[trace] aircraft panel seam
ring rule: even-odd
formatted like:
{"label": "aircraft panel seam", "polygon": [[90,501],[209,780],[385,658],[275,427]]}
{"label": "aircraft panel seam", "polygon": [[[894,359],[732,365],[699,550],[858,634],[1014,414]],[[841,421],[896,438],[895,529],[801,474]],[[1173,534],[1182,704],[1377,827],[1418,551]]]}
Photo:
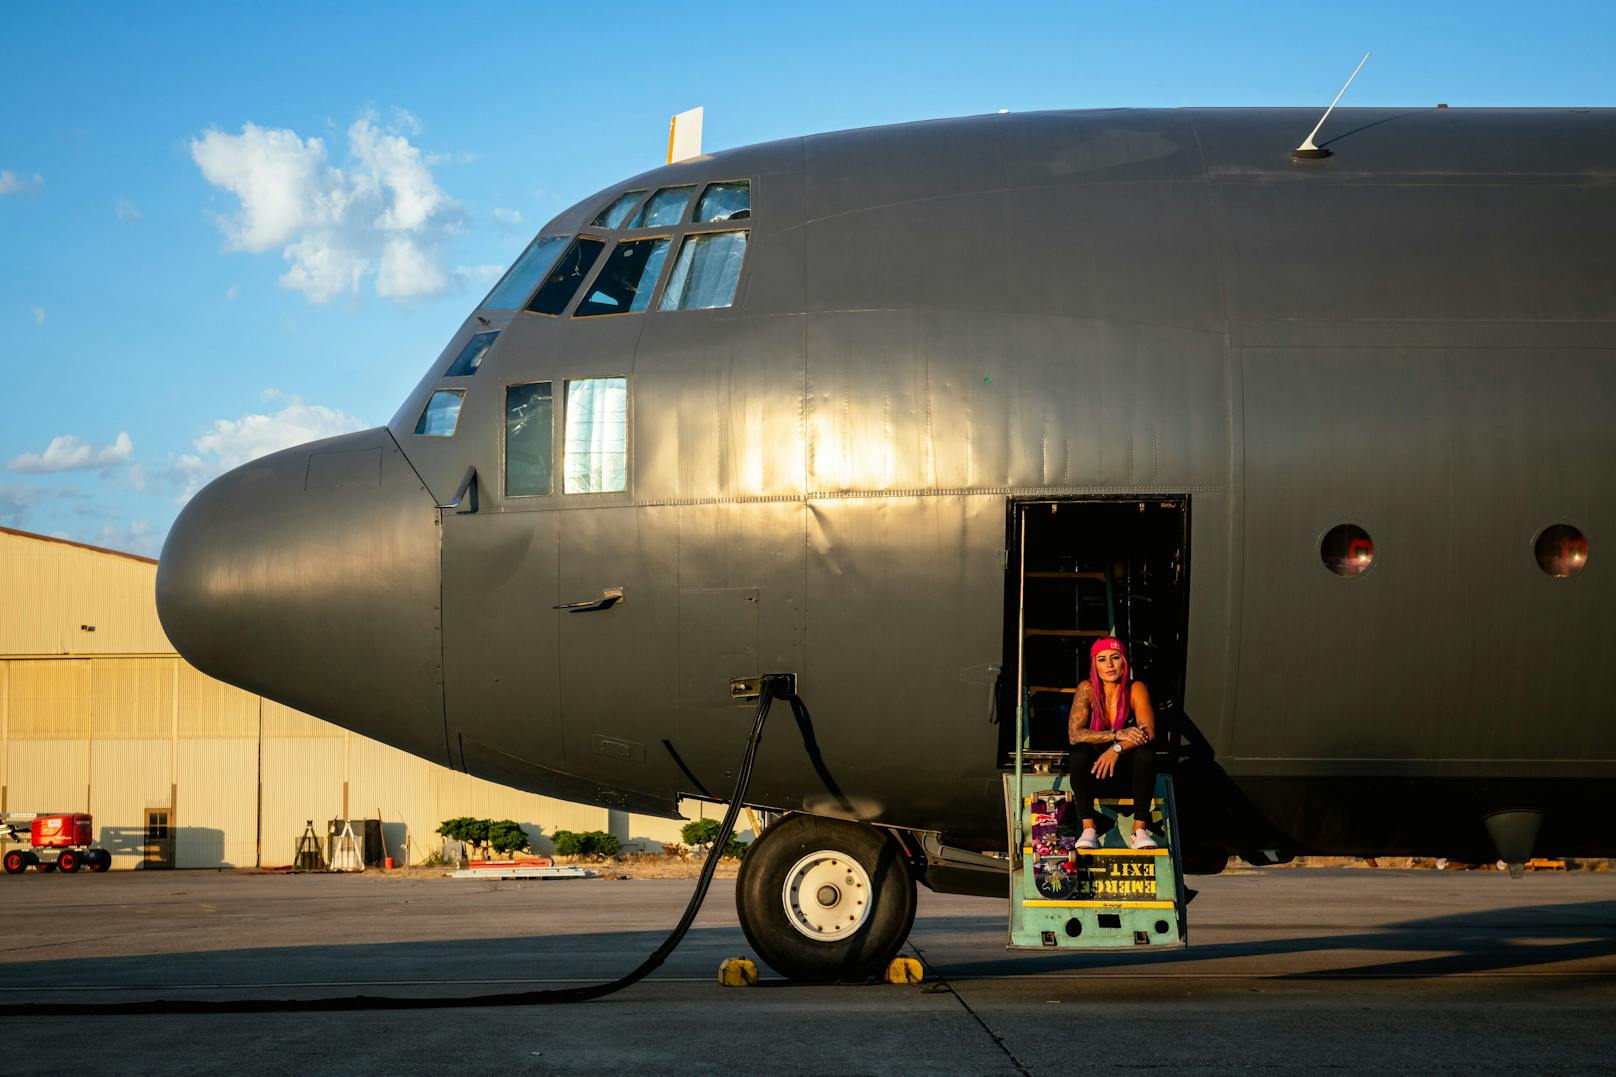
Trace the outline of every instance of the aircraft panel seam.
{"label": "aircraft panel seam", "polygon": [[[1013,487],[1007,486],[930,489],[915,488],[872,491],[813,491],[801,494],[757,495],[737,495],[724,497],[648,499],[633,502],[632,507],[643,508],[776,503],[799,503],[840,500],[875,500],[893,498],[988,496],[1040,497],[1089,494],[1167,496],[1200,493],[1223,493],[1228,488],[1223,484],[1144,484],[1116,483],[1100,484]],[[571,506],[571,510],[593,506]]]}

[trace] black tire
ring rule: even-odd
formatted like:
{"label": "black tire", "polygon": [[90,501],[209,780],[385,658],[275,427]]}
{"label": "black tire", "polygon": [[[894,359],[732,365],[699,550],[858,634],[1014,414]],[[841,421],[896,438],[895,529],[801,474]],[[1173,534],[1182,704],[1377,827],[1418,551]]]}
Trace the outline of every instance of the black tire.
{"label": "black tire", "polygon": [[[887,832],[865,825],[795,813],[770,826],[746,851],[737,878],[736,899],[742,929],[757,955],[776,972],[791,979],[815,982],[861,982],[880,972],[897,953],[912,928],[916,906],[915,878],[898,842]],[[810,938],[795,926],[786,905],[785,890],[788,876],[803,858],[822,851],[837,853],[858,864],[869,879],[869,910],[862,924],[845,937],[830,941]]]}
{"label": "black tire", "polygon": [[76,873],[80,866],[80,855],[68,849],[60,854],[57,861],[57,868],[66,873]]}
{"label": "black tire", "polygon": [[94,859],[90,866],[92,870],[98,873],[109,871],[111,857],[109,852],[104,850],[99,850],[94,855]]}
{"label": "black tire", "polygon": [[5,872],[9,874],[18,874],[24,872],[29,864],[23,853],[12,849],[5,854],[3,864]]}

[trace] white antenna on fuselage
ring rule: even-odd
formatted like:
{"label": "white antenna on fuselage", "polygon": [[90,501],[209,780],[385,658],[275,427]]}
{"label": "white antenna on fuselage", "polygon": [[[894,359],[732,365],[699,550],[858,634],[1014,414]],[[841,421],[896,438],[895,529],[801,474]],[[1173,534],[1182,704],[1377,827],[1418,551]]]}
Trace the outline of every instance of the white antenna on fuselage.
{"label": "white antenna on fuselage", "polygon": [[671,164],[701,155],[702,133],[704,113],[703,107],[697,107],[675,115],[670,121],[667,163]]}
{"label": "white antenna on fuselage", "polygon": [[1320,159],[1331,155],[1332,151],[1315,145],[1314,138],[1339,102],[1371,54],[1367,52],[1314,128],[1299,146],[1291,152],[1291,157],[1299,159]]}

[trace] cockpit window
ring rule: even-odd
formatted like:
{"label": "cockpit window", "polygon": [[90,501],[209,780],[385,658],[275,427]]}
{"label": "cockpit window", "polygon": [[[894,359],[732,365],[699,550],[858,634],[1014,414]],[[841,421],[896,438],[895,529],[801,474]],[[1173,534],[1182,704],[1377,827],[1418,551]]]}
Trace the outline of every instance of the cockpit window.
{"label": "cockpit window", "polygon": [[541,236],[532,243],[495,286],[482,303],[480,309],[495,310],[515,310],[520,308],[538,282],[551,267],[567,242],[566,236]]}
{"label": "cockpit window", "polygon": [[475,373],[498,336],[498,331],[476,334],[472,336],[454,362],[446,372],[445,377],[469,376]]}
{"label": "cockpit window", "polygon": [[551,492],[552,448],[551,438],[553,411],[551,382],[507,386],[505,399],[506,437],[505,480],[507,496],[547,495]]}
{"label": "cockpit window", "polygon": [[696,223],[710,223],[746,219],[750,217],[750,185],[748,180],[708,184],[698,203],[694,219]]}
{"label": "cockpit window", "polygon": [[593,226],[614,229],[620,228],[631,212],[647,192],[643,190],[625,192],[603,210],[592,222]]}
{"label": "cockpit window", "polygon": [[743,263],[748,234],[747,230],[692,234],[685,238],[659,305],[661,311],[731,307]]}
{"label": "cockpit window", "polygon": [[579,305],[573,314],[578,317],[639,312],[646,309],[670,244],[668,237],[619,243],[591,287],[589,294]]}
{"label": "cockpit window", "polygon": [[693,185],[660,189],[652,196],[634,217],[631,228],[666,227],[680,223],[694,191]]}
{"label": "cockpit window", "polygon": [[603,240],[582,236],[577,238],[555,264],[525,309],[531,312],[549,315],[559,315],[565,308],[581,282],[587,276],[605,245]]}
{"label": "cockpit window", "polygon": [[414,434],[419,436],[446,437],[454,436],[465,390],[434,390],[414,429]]}
{"label": "cockpit window", "polygon": [[627,451],[627,380],[624,376],[571,380],[566,385],[564,490],[566,494],[617,492],[626,490]]}

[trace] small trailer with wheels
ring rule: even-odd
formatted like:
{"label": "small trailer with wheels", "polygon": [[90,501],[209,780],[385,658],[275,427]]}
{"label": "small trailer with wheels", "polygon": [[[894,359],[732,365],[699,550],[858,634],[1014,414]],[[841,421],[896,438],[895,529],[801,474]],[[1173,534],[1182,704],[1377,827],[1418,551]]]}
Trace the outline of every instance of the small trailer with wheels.
{"label": "small trailer with wheels", "polygon": [[6,874],[18,874],[33,866],[44,872],[60,870],[71,874],[82,868],[102,873],[110,868],[111,853],[92,844],[93,819],[89,813],[0,813],[0,842],[16,842],[28,847],[7,850],[2,858]]}

